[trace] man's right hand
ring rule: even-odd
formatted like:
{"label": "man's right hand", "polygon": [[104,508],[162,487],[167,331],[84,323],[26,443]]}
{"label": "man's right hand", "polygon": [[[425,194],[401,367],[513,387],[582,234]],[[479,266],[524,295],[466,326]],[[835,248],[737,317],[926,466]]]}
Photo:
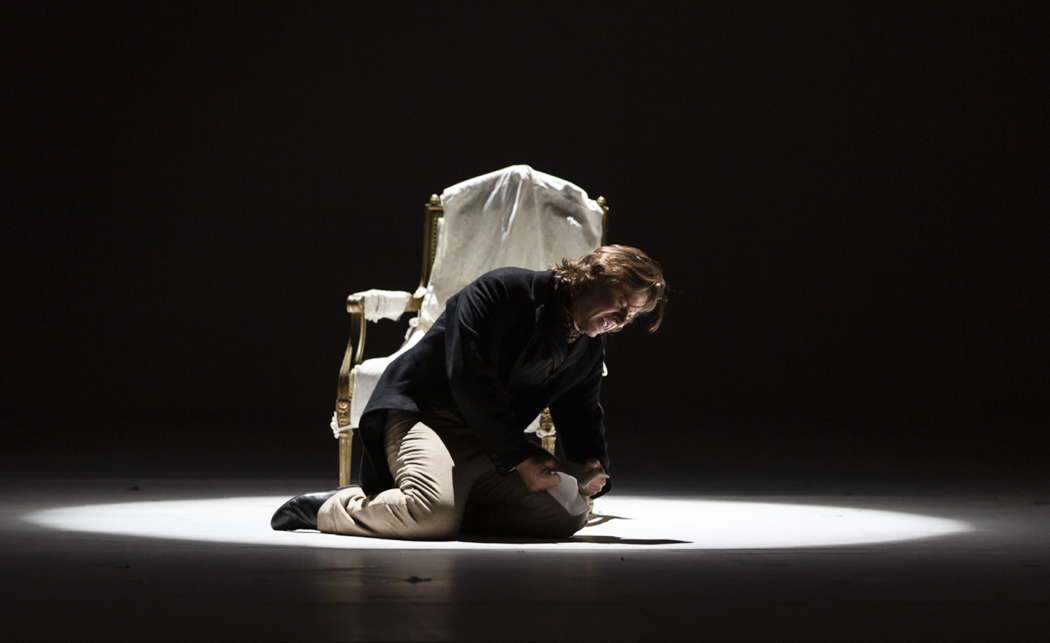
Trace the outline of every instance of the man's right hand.
{"label": "man's right hand", "polygon": [[556,474],[557,460],[551,456],[532,456],[517,464],[515,470],[521,477],[528,491],[541,491],[558,486],[560,479]]}

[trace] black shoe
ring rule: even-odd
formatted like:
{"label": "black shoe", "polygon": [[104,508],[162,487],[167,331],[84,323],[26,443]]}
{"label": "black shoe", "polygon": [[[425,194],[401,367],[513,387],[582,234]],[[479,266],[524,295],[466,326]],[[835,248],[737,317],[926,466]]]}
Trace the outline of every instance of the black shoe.
{"label": "black shoe", "polygon": [[337,493],[338,489],[336,490],[306,494],[294,497],[283,504],[273,515],[271,519],[271,529],[289,531],[299,529],[317,529],[317,514],[324,502]]}

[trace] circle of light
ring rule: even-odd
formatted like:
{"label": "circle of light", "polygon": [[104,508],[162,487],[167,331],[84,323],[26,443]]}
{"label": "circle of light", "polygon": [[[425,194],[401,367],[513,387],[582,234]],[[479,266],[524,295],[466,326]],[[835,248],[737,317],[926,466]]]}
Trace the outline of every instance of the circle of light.
{"label": "circle of light", "polygon": [[892,511],[833,506],[744,501],[657,498],[633,496],[600,499],[599,514],[613,517],[602,523],[586,527],[570,540],[555,542],[412,541],[324,534],[313,531],[281,532],[270,530],[270,514],[288,498],[282,496],[136,502],[65,507],[38,511],[22,517],[30,523],[55,529],[142,537],[229,543],[306,547],[372,549],[633,549],[745,549],[821,547],[893,542],[957,534],[972,530],[967,523],[951,519]]}

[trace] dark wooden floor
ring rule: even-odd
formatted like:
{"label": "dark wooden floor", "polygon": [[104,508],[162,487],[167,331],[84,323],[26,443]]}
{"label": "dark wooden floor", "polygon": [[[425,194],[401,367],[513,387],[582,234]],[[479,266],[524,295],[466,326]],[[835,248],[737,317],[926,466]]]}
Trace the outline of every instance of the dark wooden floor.
{"label": "dark wooden floor", "polygon": [[[148,538],[41,528],[22,518],[41,509],[97,503],[292,494],[324,486],[324,480],[60,478],[12,477],[0,480],[0,567],[3,571],[6,640],[237,640],[241,641],[326,640],[614,641],[697,640],[766,641],[993,641],[1050,639],[1050,501],[1045,485],[1006,489],[960,489],[808,497],[811,502],[931,514],[966,521],[974,531],[947,537],[878,544],[797,548],[723,549],[542,550],[508,547],[493,550],[299,547]],[[763,498],[753,490],[739,496],[743,501]]]}

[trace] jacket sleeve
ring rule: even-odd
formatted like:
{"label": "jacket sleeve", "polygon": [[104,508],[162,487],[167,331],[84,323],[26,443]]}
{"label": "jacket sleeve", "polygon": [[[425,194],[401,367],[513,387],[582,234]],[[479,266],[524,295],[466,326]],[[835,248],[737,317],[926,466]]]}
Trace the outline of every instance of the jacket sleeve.
{"label": "jacket sleeve", "polygon": [[[572,461],[580,462],[593,458],[599,459],[606,472],[610,472],[604,421],[604,411],[599,401],[605,353],[603,349],[599,358],[584,378],[550,405],[551,414],[563,449],[567,458]],[[608,482],[600,495],[606,493],[612,486]]]}
{"label": "jacket sleeve", "polygon": [[500,471],[507,472],[529,456],[547,453],[526,439],[524,432],[527,421],[523,423],[512,396],[498,373],[500,351],[518,351],[512,330],[521,324],[522,307],[513,300],[504,282],[497,278],[483,276],[463,289],[446,309],[446,373],[453,398],[464,420],[481,438]]}

